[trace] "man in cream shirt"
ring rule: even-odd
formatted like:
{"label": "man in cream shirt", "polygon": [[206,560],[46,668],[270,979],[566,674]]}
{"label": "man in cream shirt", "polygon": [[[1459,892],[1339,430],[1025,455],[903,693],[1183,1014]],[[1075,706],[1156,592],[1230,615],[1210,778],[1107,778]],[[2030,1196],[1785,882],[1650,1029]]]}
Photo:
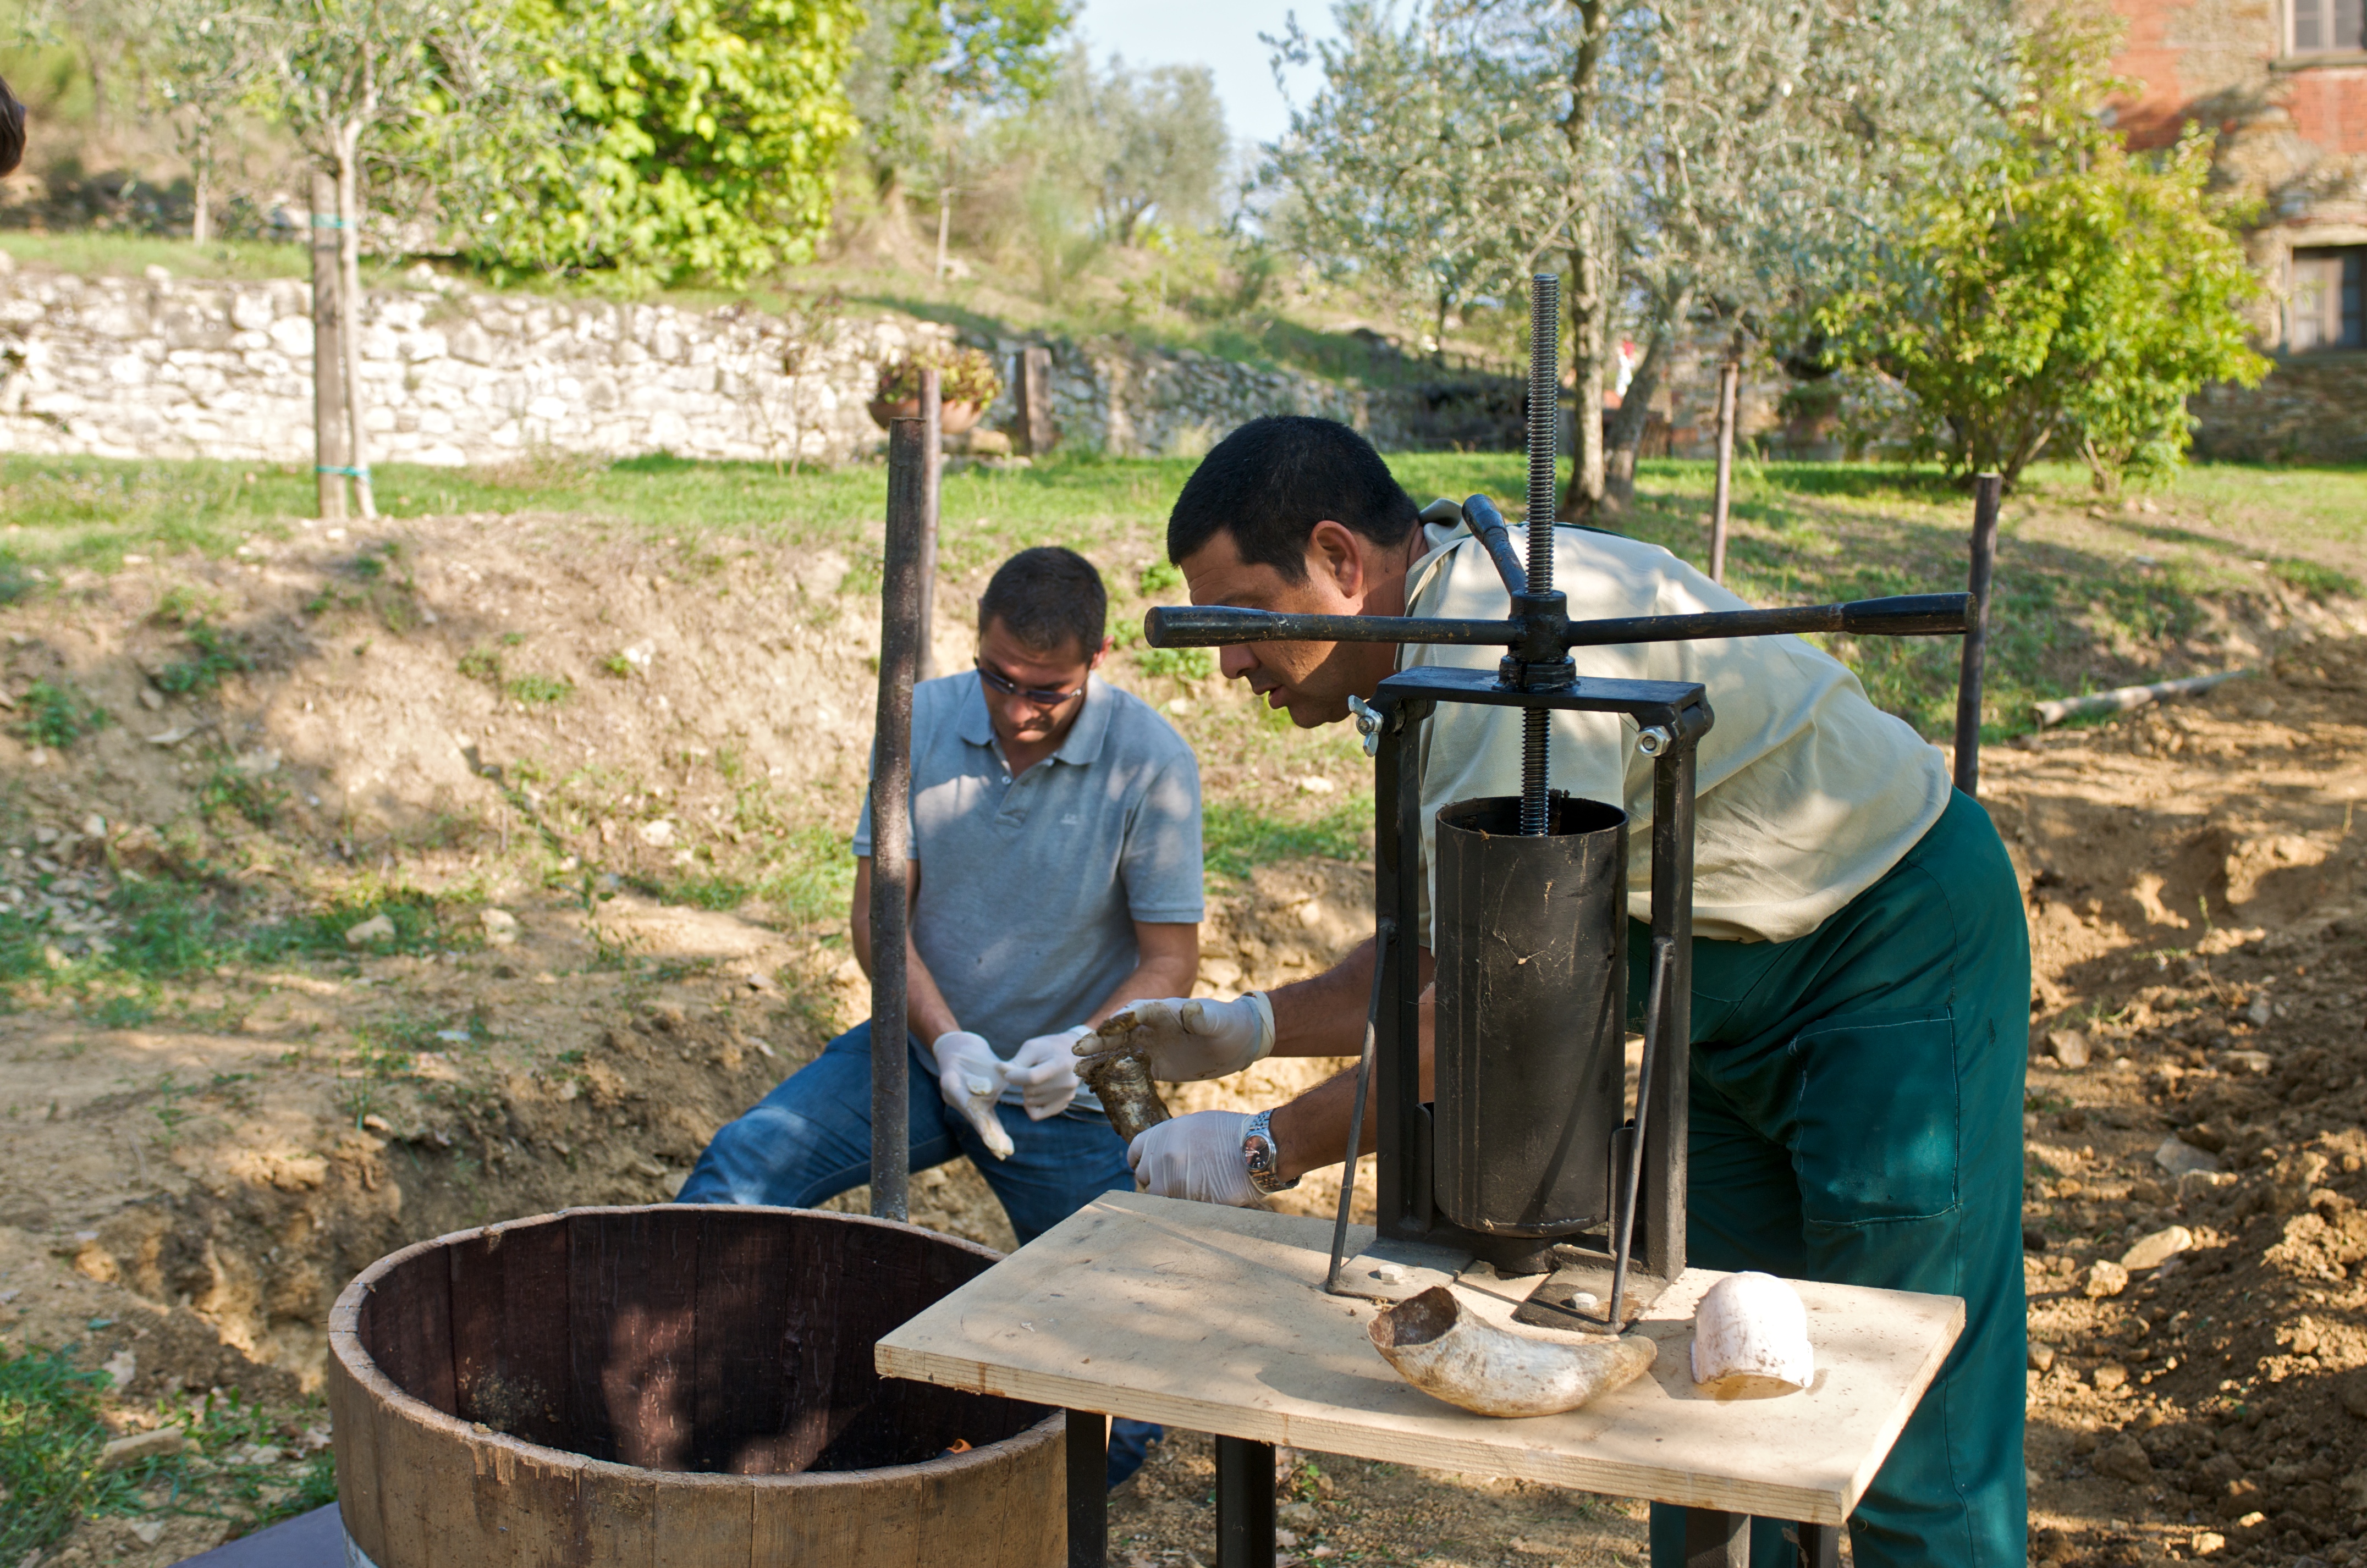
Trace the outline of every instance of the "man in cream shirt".
{"label": "man in cream shirt", "polygon": [[[2025,1559],[2021,1115],[2030,976],[2019,885],[1986,814],[1951,788],[1937,753],[1901,721],[1874,708],[1848,668],[1795,637],[1769,637],[1573,649],[1580,675],[1702,682],[1717,717],[1698,749],[1689,1219],[1692,1264],[1964,1296],[1966,1329],[1851,1520],[1859,1564],[2021,1564]],[[1421,514],[1367,443],[1345,425],[1295,415],[1252,421],[1217,445],[1186,484],[1171,516],[1169,548],[1196,603],[1312,614],[1502,618],[1507,592],[1451,502]],[[1267,1055],[1342,1056],[1359,1051],[1375,950],[1368,940],[1325,976],[1230,1001],[1136,1003],[1133,1033],[1162,1079],[1195,1079],[1237,1072]],[[1144,1133],[1128,1150],[1138,1186],[1170,1196],[1244,1204],[1340,1159],[1353,1084],[1344,1074],[1266,1113],[1195,1112]],[[1403,660],[1494,667],[1495,649],[1293,643],[1226,648],[1221,666],[1305,728],[1334,723]],[[1740,609],[1744,603],[1659,547],[1591,530],[1559,530],[1555,578],[1575,619]],[[1514,710],[1442,703],[1428,724],[1421,758],[1426,856],[1435,809],[1461,798],[1519,793],[1522,725]],[[1651,774],[1626,718],[1556,713],[1551,742],[1554,786],[1625,807],[1636,834],[1649,834]],[[1662,1568],[1682,1561],[1681,1517],[1656,1507],[1652,1557]],[[1751,1558],[1768,1568],[1787,1551],[1775,1521],[1757,1522]],[[1634,853],[1629,913],[1648,917],[1648,853]],[[1643,938],[1631,941],[1630,1012],[1641,1013]],[[1428,979],[1428,908],[1416,922]]]}

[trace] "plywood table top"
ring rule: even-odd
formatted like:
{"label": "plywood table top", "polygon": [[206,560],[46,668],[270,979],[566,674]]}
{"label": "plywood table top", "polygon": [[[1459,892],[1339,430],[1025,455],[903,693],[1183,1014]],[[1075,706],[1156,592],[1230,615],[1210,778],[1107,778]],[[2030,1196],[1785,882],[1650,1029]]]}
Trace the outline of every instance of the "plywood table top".
{"label": "plywood table top", "polygon": [[[1693,1386],[1688,1358],[1693,1306],[1720,1274],[1689,1269],[1635,1326],[1660,1346],[1649,1374],[1576,1412],[1516,1420],[1479,1416],[1437,1401],[1402,1381],[1368,1342],[1366,1326],[1381,1307],[1323,1293],[1331,1225],[1320,1220],[1128,1194],[1106,1194],[878,1341],[876,1364],[884,1374],[1260,1441],[1452,1472],[1518,1477],[1594,1493],[1829,1525],[1845,1521],[1963,1327],[1964,1305],[1955,1298],[1798,1280],[1816,1354],[1817,1380],[1808,1390],[1778,1397],[1717,1399]],[[1483,1273],[1452,1287],[1480,1314],[1505,1324],[1535,1280],[1498,1284]],[[1372,1229],[1356,1227],[1351,1243],[1369,1246]]]}

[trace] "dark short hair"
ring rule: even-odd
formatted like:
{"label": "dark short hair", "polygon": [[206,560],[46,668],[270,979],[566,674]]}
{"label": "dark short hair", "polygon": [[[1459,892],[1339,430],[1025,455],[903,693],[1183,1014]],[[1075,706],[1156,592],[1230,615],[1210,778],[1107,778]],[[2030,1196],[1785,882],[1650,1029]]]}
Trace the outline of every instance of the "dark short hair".
{"label": "dark short hair", "polygon": [[1384,546],[1399,544],[1419,525],[1419,510],[1368,440],[1347,424],[1311,416],[1282,415],[1259,418],[1240,426],[1211,450],[1188,479],[1171,513],[1167,553],[1174,564],[1201,549],[1220,531],[1229,533],[1243,561],[1271,566],[1292,582],[1304,580],[1306,547],[1316,522],[1331,519]]}
{"label": "dark short hair", "polygon": [[1059,651],[1072,639],[1087,656],[1100,648],[1106,634],[1107,594],[1100,575],[1091,562],[1074,551],[1059,547],[1036,547],[1017,553],[997,570],[979,603],[980,633],[995,620],[1031,651],[1047,654]]}

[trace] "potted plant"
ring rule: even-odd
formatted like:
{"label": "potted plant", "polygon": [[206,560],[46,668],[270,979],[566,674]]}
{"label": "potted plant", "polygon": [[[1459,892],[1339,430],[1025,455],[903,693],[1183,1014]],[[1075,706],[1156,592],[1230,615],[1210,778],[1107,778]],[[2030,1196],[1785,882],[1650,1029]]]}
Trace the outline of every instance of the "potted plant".
{"label": "potted plant", "polygon": [[874,399],[868,405],[869,415],[884,429],[892,418],[919,416],[921,371],[933,367],[940,371],[941,432],[956,435],[968,431],[1001,389],[1002,380],[993,357],[979,348],[926,347],[889,362],[880,371]]}

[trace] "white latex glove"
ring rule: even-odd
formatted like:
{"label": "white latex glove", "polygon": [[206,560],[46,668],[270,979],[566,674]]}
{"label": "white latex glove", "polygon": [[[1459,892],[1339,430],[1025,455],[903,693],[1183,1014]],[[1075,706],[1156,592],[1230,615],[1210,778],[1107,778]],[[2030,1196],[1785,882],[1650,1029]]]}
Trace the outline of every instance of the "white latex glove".
{"label": "white latex glove", "polygon": [[1211,1111],[1190,1113],[1148,1128],[1129,1144],[1128,1156],[1138,1190],[1166,1197],[1242,1207],[1257,1205],[1261,1197],[1251,1183],[1242,1143],[1251,1118],[1251,1114]]}
{"label": "white latex glove", "polygon": [[939,1035],[933,1044],[942,1098],[972,1123],[995,1158],[1007,1159],[1015,1148],[995,1108],[1004,1086],[1005,1066],[984,1037],[966,1031],[954,1031]]}
{"label": "white latex glove", "polygon": [[1022,1091],[1024,1105],[1030,1119],[1039,1121],[1058,1115],[1068,1108],[1079,1090],[1078,1060],[1071,1047],[1081,1039],[1093,1037],[1094,1032],[1091,1025],[1082,1025],[1025,1040],[1004,1066],[1005,1081]]}
{"label": "white latex glove", "polygon": [[1253,992],[1231,1001],[1174,998],[1130,1002],[1105,1021],[1092,1037],[1079,1041],[1073,1050],[1080,1057],[1098,1057],[1124,1052],[1146,1056],[1153,1078],[1169,1083],[1211,1079],[1236,1074],[1271,1055],[1274,1042],[1274,1010],[1264,992]]}

